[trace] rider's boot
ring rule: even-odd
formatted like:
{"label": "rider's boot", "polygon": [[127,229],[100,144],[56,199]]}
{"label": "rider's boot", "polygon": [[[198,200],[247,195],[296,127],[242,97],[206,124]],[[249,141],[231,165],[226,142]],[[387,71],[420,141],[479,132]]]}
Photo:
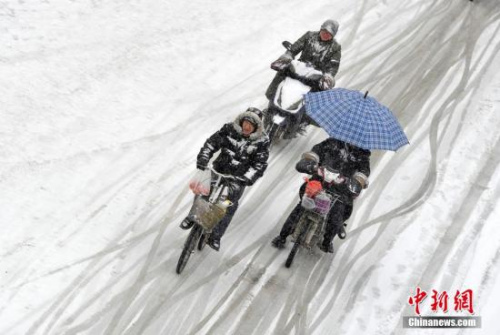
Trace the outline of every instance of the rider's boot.
{"label": "rider's boot", "polygon": [[181,222],[180,227],[181,228],[185,230],[187,230],[191,228],[196,223],[192,220],[188,218],[190,217],[187,217]]}
{"label": "rider's boot", "polygon": [[220,247],[220,238],[211,236],[208,240],[207,243],[210,247],[216,251],[219,251]]}
{"label": "rider's boot", "polygon": [[292,234],[295,228],[297,221],[299,220],[303,210],[301,203],[298,203],[289,215],[284,224],[278,236],[272,240],[271,244],[278,249],[283,249],[285,246],[287,237]]}
{"label": "rider's boot", "polygon": [[347,224],[343,223],[345,224],[341,225],[337,233],[338,237],[341,239],[345,239],[346,237],[346,233],[345,226],[347,226]]}
{"label": "rider's boot", "polygon": [[335,235],[335,232],[327,226],[327,228],[323,237],[323,241],[319,245],[320,250],[321,250],[326,253],[333,253],[334,251],[333,242],[332,242]]}
{"label": "rider's boot", "polygon": [[286,236],[284,237],[280,235],[279,235],[273,239],[271,243],[272,245],[273,246],[278,249],[282,249],[285,247],[286,241]]}
{"label": "rider's boot", "polygon": [[327,239],[323,239],[323,242],[319,245],[319,249],[326,253],[334,253],[334,251],[333,242],[332,242]]}

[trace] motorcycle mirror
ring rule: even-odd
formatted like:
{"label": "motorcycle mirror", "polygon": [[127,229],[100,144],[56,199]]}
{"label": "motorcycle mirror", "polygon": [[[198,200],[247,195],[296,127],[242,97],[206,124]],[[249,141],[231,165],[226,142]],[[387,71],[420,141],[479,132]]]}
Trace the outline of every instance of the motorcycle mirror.
{"label": "motorcycle mirror", "polygon": [[287,50],[290,50],[292,45],[292,43],[288,41],[283,41],[282,44]]}

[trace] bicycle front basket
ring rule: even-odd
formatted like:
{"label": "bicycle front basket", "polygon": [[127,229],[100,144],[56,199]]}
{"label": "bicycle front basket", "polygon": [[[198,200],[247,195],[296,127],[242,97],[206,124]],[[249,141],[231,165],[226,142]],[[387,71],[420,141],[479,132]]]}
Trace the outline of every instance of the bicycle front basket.
{"label": "bicycle front basket", "polygon": [[226,209],[216,204],[213,204],[201,197],[197,197],[194,202],[190,212],[190,216],[194,218],[204,229],[211,231],[220,220],[224,217],[226,213]]}

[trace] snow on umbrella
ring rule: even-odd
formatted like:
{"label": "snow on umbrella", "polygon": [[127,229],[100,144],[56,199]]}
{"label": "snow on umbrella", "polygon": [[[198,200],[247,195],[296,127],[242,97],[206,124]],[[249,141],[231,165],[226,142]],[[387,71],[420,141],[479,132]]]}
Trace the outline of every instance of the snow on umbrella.
{"label": "snow on umbrella", "polygon": [[340,88],[330,90],[305,94],[305,101],[306,113],[332,137],[368,150],[390,150],[395,151],[409,142],[397,119],[388,108],[384,106],[374,99],[357,91]]}

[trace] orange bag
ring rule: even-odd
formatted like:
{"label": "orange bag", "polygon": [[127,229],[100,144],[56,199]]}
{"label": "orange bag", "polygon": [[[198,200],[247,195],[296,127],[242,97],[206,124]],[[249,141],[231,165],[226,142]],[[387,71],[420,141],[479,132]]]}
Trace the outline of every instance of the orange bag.
{"label": "orange bag", "polygon": [[314,181],[308,181],[306,186],[305,193],[308,197],[313,198],[319,193],[321,192],[323,188],[321,182],[316,180],[312,180]]}

